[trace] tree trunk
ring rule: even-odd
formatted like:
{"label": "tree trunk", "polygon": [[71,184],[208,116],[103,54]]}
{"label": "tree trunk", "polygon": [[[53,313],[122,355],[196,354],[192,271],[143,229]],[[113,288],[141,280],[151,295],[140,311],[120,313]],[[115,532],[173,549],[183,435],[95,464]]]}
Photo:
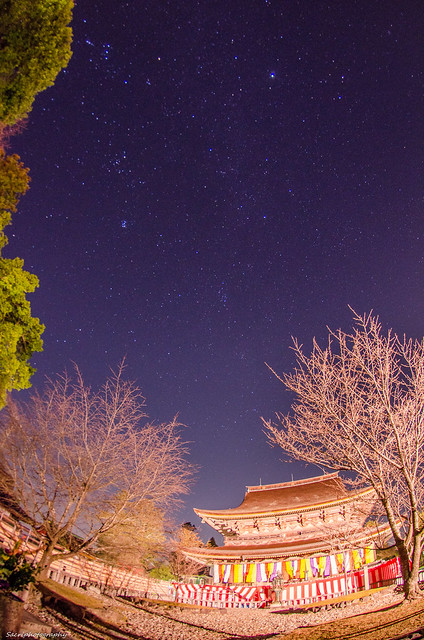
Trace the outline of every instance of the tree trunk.
{"label": "tree trunk", "polygon": [[38,579],[42,581],[48,579],[49,575],[49,570],[52,560],[53,553],[55,545],[54,542],[49,541],[43,552],[43,554],[38,566],[40,570],[38,575]]}
{"label": "tree trunk", "polygon": [[404,583],[403,587],[406,600],[413,600],[422,597],[422,592],[419,585],[418,580],[418,571],[411,572],[409,578]]}
{"label": "tree trunk", "polygon": [[412,600],[421,596],[421,591],[418,583],[419,565],[419,556],[414,558],[414,560],[411,567],[408,551],[402,541],[399,542],[401,543],[396,545],[399,553],[403,580],[403,589],[406,600]]}
{"label": "tree trunk", "polygon": [[406,590],[405,588],[405,595],[406,599],[411,600],[422,596],[422,592],[419,585],[419,573],[421,554],[421,550],[422,538],[420,534],[413,541],[413,548],[412,561],[410,565],[410,575],[408,585]]}
{"label": "tree trunk", "polygon": [[19,633],[22,621],[24,606],[24,602],[12,594],[1,594],[0,599],[1,632],[1,638],[16,637]]}

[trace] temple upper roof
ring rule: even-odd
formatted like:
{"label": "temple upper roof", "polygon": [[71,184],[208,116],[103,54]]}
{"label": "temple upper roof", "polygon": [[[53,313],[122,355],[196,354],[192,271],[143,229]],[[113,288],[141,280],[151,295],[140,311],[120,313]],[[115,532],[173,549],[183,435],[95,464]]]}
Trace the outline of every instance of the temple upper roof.
{"label": "temple upper roof", "polygon": [[283,483],[255,486],[248,486],[246,494],[241,504],[237,507],[231,509],[215,510],[193,509],[201,517],[243,517],[269,513],[279,513],[287,511],[307,510],[313,508],[323,507],[330,504],[351,499],[352,495],[347,490],[337,472],[316,477]]}

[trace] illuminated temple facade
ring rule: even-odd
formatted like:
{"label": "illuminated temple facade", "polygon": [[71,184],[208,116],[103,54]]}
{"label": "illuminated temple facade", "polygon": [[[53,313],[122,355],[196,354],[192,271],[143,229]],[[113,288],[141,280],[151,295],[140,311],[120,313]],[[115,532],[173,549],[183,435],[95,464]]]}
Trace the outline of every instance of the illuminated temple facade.
{"label": "illuminated temple facade", "polygon": [[365,524],[376,501],[374,490],[368,489],[357,492],[349,492],[336,472],[308,479],[277,484],[248,487],[243,502],[236,508],[221,510],[194,509],[201,519],[224,536],[224,545],[220,547],[205,547],[185,550],[186,556],[210,567],[215,583],[260,583],[271,582],[277,577],[285,581],[310,579],[335,575],[355,569],[374,561],[376,541],[387,535],[388,528],[378,530]]}

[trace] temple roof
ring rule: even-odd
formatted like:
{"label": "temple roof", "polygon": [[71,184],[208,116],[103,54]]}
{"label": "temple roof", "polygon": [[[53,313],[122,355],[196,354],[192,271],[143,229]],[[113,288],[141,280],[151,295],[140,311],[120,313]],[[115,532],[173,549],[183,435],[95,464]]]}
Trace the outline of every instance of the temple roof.
{"label": "temple roof", "polygon": [[[336,540],[322,537],[298,539],[280,543],[256,545],[227,545],[220,547],[207,547],[184,549],[184,554],[200,562],[217,561],[217,562],[236,561],[247,562],[251,560],[261,560],[281,558],[303,557],[334,552],[346,548],[346,541],[341,541],[339,550]],[[350,548],[368,546],[373,538],[387,538],[390,533],[390,526],[386,524],[382,527],[363,530],[352,537]]]}
{"label": "temple roof", "polygon": [[213,510],[193,509],[201,518],[214,517],[234,517],[238,518],[253,515],[318,508],[333,503],[349,500],[355,495],[348,492],[337,472],[307,479],[282,483],[247,487],[247,491],[243,501],[239,506],[231,509]]}

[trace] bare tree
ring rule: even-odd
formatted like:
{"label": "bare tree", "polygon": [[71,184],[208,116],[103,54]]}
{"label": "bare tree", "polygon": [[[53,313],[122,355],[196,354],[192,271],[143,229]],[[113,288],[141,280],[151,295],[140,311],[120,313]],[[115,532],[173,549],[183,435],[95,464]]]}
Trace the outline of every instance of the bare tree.
{"label": "bare tree", "polygon": [[327,348],[321,349],[314,339],[311,355],[305,355],[301,344],[295,339],[293,348],[297,359],[297,365],[293,373],[277,377],[297,396],[290,415],[277,414],[276,422],[263,420],[269,440],[283,448],[291,457],[327,468],[353,472],[355,486],[371,485],[375,490],[391,530],[401,563],[406,598],[413,598],[419,593],[418,572],[424,534],[424,524],[420,516],[424,500],[424,341],[401,339],[390,330],[384,336],[379,319],[371,314],[362,316],[354,313],[355,326],[351,334],[330,331]]}
{"label": "bare tree", "polygon": [[[33,395],[27,405],[10,404],[2,413],[1,428],[2,461],[9,490],[12,483],[15,497],[46,539],[46,547],[40,563],[41,577],[45,577],[50,563],[59,557],[65,558],[91,546],[99,536],[125,522],[147,501],[159,508],[168,507],[177,500],[178,495],[187,493],[193,469],[186,459],[187,448],[180,435],[180,425],[175,419],[168,423],[156,424],[146,420],[144,397],[134,383],[124,379],[122,364],[97,393],[86,386],[78,369],[74,380],[66,375],[49,382],[43,395]],[[65,545],[66,550],[59,550],[57,544]]]}

